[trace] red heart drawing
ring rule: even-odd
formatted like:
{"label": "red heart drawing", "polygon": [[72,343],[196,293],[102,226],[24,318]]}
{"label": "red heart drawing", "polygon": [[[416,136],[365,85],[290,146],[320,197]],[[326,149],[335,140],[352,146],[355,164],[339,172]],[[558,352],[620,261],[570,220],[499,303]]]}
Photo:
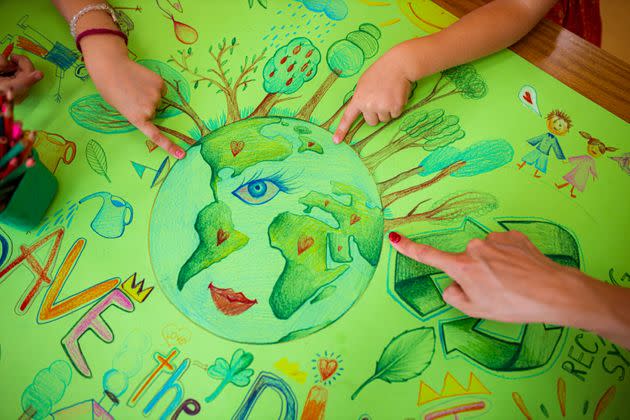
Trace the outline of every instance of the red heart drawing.
{"label": "red heart drawing", "polygon": [[329,200],[325,200],[324,202],[324,206],[327,207],[330,203],[330,201]]}
{"label": "red heart drawing", "polygon": [[318,369],[321,376],[322,381],[325,381],[334,375],[338,368],[338,364],[337,360],[331,359],[321,358],[318,362]]}
{"label": "red heart drawing", "polygon": [[343,246],[339,245],[338,248],[339,253],[343,248]]}
{"label": "red heart drawing", "polygon": [[303,236],[298,240],[297,247],[298,255],[300,255],[314,245],[314,239],[310,236]]}
{"label": "red heart drawing", "polygon": [[309,147],[310,148],[314,146],[315,144],[314,142],[310,141],[307,143],[308,148]]}
{"label": "red heart drawing", "polygon": [[231,152],[233,156],[234,157],[235,157],[244,149],[245,145],[246,144],[242,141],[232,141],[230,144]]}
{"label": "red heart drawing", "polygon": [[149,152],[150,153],[156,149],[158,147],[157,144],[156,144],[149,140],[145,140],[147,141],[145,143]]}
{"label": "red heart drawing", "polygon": [[230,233],[225,231],[221,228],[217,231],[217,241],[216,243],[218,247],[230,237]]}
{"label": "red heart drawing", "polygon": [[528,103],[533,104],[533,101],[531,95],[529,91],[526,91],[524,95],[523,94],[523,99],[528,102]]}
{"label": "red heart drawing", "polygon": [[352,214],[350,220],[350,225],[352,225],[356,223],[362,219],[357,215],[356,214]]}

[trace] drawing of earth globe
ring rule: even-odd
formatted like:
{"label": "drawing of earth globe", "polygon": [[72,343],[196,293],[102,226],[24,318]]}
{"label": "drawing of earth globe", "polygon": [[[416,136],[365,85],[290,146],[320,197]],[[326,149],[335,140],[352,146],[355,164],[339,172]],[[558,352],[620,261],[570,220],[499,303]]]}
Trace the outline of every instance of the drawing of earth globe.
{"label": "drawing of earth globe", "polygon": [[151,261],[158,283],[171,302],[187,317],[210,332],[233,341],[249,343],[272,343],[291,340],[308,335],[329,325],[351,308],[369,284],[379,259],[383,237],[383,219],[378,191],[373,179],[354,151],[346,145],[334,145],[329,132],[311,123],[291,118],[266,117],[243,120],[223,127],[206,136],[189,150],[185,159],[176,163],[161,186],[151,214],[149,241]]}

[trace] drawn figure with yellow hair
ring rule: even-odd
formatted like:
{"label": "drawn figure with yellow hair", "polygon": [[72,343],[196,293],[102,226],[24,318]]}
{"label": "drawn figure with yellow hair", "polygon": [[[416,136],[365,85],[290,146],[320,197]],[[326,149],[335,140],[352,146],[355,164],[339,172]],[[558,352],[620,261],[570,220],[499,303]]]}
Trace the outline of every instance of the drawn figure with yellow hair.
{"label": "drawn figure with yellow hair", "polygon": [[532,165],[536,168],[533,177],[540,178],[539,172],[546,173],[549,154],[552,149],[559,160],[566,160],[565,156],[560,146],[557,136],[562,136],[568,133],[572,125],[570,117],[560,110],[554,110],[546,116],[548,132],[532,138],[527,141],[530,145],[535,146],[535,149],[523,156],[521,163],[517,164],[518,168],[522,169],[525,164]]}
{"label": "drawn figure with yellow hair", "polygon": [[580,135],[588,140],[587,147],[587,155],[569,157],[569,162],[577,165],[562,178],[567,182],[563,184],[555,184],[558,189],[561,189],[571,185],[570,196],[575,199],[574,189],[576,188],[583,193],[590,174],[595,181],[598,176],[596,168],[596,163],[595,158],[602,156],[607,152],[617,151],[617,148],[607,146],[600,140],[593,137],[588,132],[580,131]]}

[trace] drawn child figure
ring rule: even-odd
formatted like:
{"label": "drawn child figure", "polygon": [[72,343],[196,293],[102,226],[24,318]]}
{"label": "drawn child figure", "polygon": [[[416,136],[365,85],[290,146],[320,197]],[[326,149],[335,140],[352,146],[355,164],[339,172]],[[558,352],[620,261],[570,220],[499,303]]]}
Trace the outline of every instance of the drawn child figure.
{"label": "drawn child figure", "polygon": [[547,116],[546,121],[548,132],[527,140],[530,145],[535,146],[535,149],[523,156],[521,163],[517,164],[518,168],[522,169],[525,164],[532,165],[536,168],[533,176],[540,179],[539,171],[546,174],[549,154],[552,149],[559,160],[566,160],[565,156],[560,146],[557,136],[563,136],[568,133],[572,125],[570,117],[560,110],[553,110]]}
{"label": "drawn child figure", "polygon": [[81,80],[87,80],[88,74],[85,65],[81,62],[79,53],[59,42],[53,41],[48,38],[42,33],[28,23],[29,15],[24,15],[17,24],[22,33],[16,36],[16,47],[20,49],[42,58],[56,66],[56,77],[58,82],[56,94],[54,95],[56,102],[61,102],[61,84],[66,72],[72,68],[74,71],[74,75]]}
{"label": "drawn child figure", "polygon": [[602,156],[607,152],[617,151],[617,148],[607,146],[600,140],[592,137],[589,133],[580,131],[580,135],[588,140],[587,147],[587,155],[575,156],[569,158],[569,162],[574,163],[576,166],[562,178],[567,182],[563,184],[555,184],[558,189],[561,189],[571,185],[570,196],[575,199],[574,189],[576,188],[581,192],[583,192],[590,175],[596,180],[598,176],[596,168],[596,163],[595,158]]}

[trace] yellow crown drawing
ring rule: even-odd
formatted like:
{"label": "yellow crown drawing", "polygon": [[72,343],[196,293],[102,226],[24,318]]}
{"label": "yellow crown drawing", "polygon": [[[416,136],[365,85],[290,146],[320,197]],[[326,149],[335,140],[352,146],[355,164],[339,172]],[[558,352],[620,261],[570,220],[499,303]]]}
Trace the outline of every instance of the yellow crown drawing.
{"label": "yellow crown drawing", "polygon": [[443,386],[439,395],[436,391],[423,381],[420,381],[420,385],[418,401],[417,405],[420,406],[436,400],[457,396],[480,394],[492,394],[471,371],[470,373],[468,387],[464,388],[448,371],[445,376]]}
{"label": "yellow crown drawing", "polygon": [[155,287],[150,287],[145,289],[143,288],[144,284],[144,279],[137,283],[136,281],[137,273],[133,273],[121,286],[121,289],[131,298],[135,300],[140,303],[146,300],[146,299]]}

